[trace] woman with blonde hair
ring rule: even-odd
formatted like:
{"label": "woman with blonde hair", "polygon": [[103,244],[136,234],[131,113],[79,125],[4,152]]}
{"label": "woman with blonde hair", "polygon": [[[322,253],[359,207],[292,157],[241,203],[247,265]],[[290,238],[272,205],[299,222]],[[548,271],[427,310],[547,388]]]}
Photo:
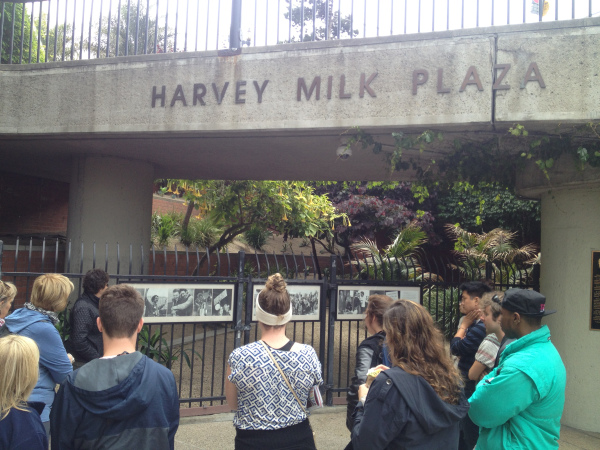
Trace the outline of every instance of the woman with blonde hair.
{"label": "woman with blonde hair", "polygon": [[43,402],[45,406],[41,416],[42,422],[48,436],[49,434],[49,414],[55,395],[55,385],[61,383],[72,370],[73,357],[66,352],[61,338],[55,326],[59,319],[57,314],[66,308],[69,296],[74,288],[70,280],[62,275],[50,273],[42,275],[34,280],[30,301],[7,317],[5,325],[10,332],[31,338],[37,344],[40,353],[39,364],[39,378],[30,397],[30,401]]}
{"label": "woman with blonde hair", "polygon": [[236,428],[235,449],[290,449],[315,449],[314,437],[309,422],[306,407],[309,391],[322,383],[321,366],[314,349],[308,345],[293,342],[286,337],[285,329],[292,316],[292,307],[285,281],[279,273],[268,278],[265,288],[260,292],[254,305],[261,334],[261,340],[236,349],[231,353],[228,362],[225,391],[228,404],[235,411],[234,424]]}
{"label": "woman with blonde hair", "polygon": [[0,448],[15,450],[29,450],[48,449],[48,440],[40,418],[40,413],[44,408],[44,403],[26,403],[38,379],[38,369],[39,353],[38,348],[34,341],[26,337],[15,335],[8,335],[0,340],[0,387]]}
{"label": "woman with blonde hair", "polygon": [[467,413],[469,406],[462,391],[462,380],[444,345],[442,335],[435,325],[428,311],[418,304],[408,300],[397,300],[383,316],[383,325],[393,367],[378,366],[383,369],[368,388],[364,383],[359,389],[359,401],[355,409],[352,442],[354,450],[367,449],[424,449],[437,448],[458,449],[459,422]]}
{"label": "woman with blonde hair", "polygon": [[3,319],[7,316],[11,306],[17,293],[17,287],[12,283],[8,282],[0,281],[0,327],[4,324],[5,320]]}

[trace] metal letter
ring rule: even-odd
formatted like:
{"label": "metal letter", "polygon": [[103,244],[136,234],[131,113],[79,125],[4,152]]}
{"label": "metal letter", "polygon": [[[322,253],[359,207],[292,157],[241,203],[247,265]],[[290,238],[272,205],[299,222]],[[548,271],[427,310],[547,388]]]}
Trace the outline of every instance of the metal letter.
{"label": "metal letter", "polygon": [[298,78],[297,93],[297,101],[301,101],[301,92],[303,91],[307,101],[311,98],[312,94],[316,89],[315,97],[316,101],[320,99],[320,87],[321,77],[317,75],[314,79],[307,93],[307,87],[304,78]]}
{"label": "metal letter", "polygon": [[507,84],[503,85],[500,84],[503,80],[507,73],[511,69],[511,64],[494,64],[494,75],[496,74],[496,70],[502,69],[502,71],[492,86],[492,90],[509,90],[511,86]]}
{"label": "metal letter", "polygon": [[166,90],[166,86],[163,85],[161,94],[157,94],[156,91],[156,86],[153,86],[152,97],[152,108],[156,107],[155,106],[156,99],[160,99],[161,101],[161,107],[165,107]]}
{"label": "metal letter", "polygon": [[220,94],[219,93],[217,87],[215,83],[212,83],[213,92],[214,92],[217,102],[217,104],[221,105],[224,96],[229,84],[229,82],[225,82],[224,86]]}
{"label": "metal letter", "polygon": [[262,103],[262,99],[264,91],[269,81],[270,80],[265,80],[260,88],[257,81],[254,81],[254,85],[257,92],[258,98],[258,103]]}
{"label": "metal letter", "polygon": [[181,85],[178,85],[176,89],[170,105],[172,107],[174,106],[176,101],[182,101],[183,105],[183,106],[187,106],[186,100],[184,95],[183,90]]}
{"label": "metal letter", "polygon": [[245,103],[245,99],[241,98],[241,96],[246,94],[246,90],[244,89],[240,89],[241,87],[246,85],[246,81],[238,81],[236,84],[235,104],[243,104]]}
{"label": "metal letter", "polygon": [[417,86],[425,84],[428,80],[428,71],[424,69],[418,69],[413,71],[412,90],[412,94],[415,95],[417,94]]}
{"label": "metal letter", "polygon": [[527,83],[531,81],[538,81],[541,88],[545,88],[546,86],[539,69],[536,63],[532,62],[529,66],[527,71],[523,82],[520,87],[524,89]]}
{"label": "metal letter", "polygon": [[438,68],[437,90],[437,93],[450,93],[452,89],[445,87],[443,87],[443,68]]}
{"label": "metal letter", "polygon": [[[199,84],[194,84],[193,106],[197,105],[198,100],[203,107],[206,104],[203,98],[206,93],[206,86],[201,83],[197,83]],[[198,91],[199,90],[202,92],[198,93]]]}
{"label": "metal letter", "polygon": [[341,75],[340,77],[340,81],[339,98],[342,99],[350,99],[351,97],[351,93],[345,93],[345,75]]}
{"label": "metal letter", "polygon": [[331,76],[328,76],[327,93],[327,99],[331,99],[332,97],[332,84],[333,76],[329,75]]}
{"label": "metal letter", "polygon": [[365,81],[365,73],[361,73],[360,82],[360,84],[359,97],[363,99],[365,90],[369,93],[370,96],[375,98],[376,96],[375,92],[371,89],[370,84],[378,74],[379,73],[375,72]]}
{"label": "metal letter", "polygon": [[483,91],[483,87],[478,74],[477,70],[474,66],[470,66],[465,77],[460,89],[458,90],[461,92],[465,91],[467,85],[474,84],[476,85],[479,91]]}

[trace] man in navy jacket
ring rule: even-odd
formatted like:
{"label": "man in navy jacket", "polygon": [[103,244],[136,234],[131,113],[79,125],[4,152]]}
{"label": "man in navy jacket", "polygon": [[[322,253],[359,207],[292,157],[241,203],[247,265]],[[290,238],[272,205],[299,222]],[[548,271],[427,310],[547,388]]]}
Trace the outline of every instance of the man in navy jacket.
{"label": "man in navy jacket", "polygon": [[[465,382],[465,395],[468,400],[475,390],[476,382],[468,379],[468,373],[475,359],[475,354],[486,335],[485,324],[480,320],[481,314],[480,304],[483,294],[492,290],[489,286],[480,281],[465,282],[458,288],[462,293],[461,297],[460,308],[461,313],[465,314],[454,337],[451,341],[450,348],[452,354],[459,357],[458,368]],[[475,448],[478,437],[478,428],[467,415],[461,422],[461,430],[459,444],[459,450]]]}
{"label": "man in navy jacket", "polygon": [[58,391],[51,413],[51,450],[82,448],[109,449],[174,449],[174,438],[179,422],[179,402],[175,380],[171,371],[148,358],[135,350],[136,338],[143,325],[144,301],[136,290],[126,285],[116,285],[107,289],[100,299],[97,326],[102,333],[104,348],[104,357],[94,360],[69,375]]}

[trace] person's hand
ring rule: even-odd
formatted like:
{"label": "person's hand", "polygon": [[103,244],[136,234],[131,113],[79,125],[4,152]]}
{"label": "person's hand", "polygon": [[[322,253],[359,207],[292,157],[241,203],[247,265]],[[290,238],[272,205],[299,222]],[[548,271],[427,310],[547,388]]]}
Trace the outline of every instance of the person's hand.
{"label": "person's hand", "polygon": [[67,353],[67,356],[71,364],[74,364],[75,360],[75,358],[69,353]]}
{"label": "person's hand", "polygon": [[462,322],[461,326],[465,328],[465,329],[469,327],[476,321],[480,319],[482,313],[480,309],[476,309],[474,310],[469,312],[464,318]]}
{"label": "person's hand", "polygon": [[382,364],[379,365],[375,367],[375,369],[379,369],[385,371],[385,370],[389,370],[389,367],[386,366]]}
{"label": "person's hand", "polygon": [[366,384],[363,384],[359,386],[358,393],[358,398],[361,399],[366,398],[369,389]]}

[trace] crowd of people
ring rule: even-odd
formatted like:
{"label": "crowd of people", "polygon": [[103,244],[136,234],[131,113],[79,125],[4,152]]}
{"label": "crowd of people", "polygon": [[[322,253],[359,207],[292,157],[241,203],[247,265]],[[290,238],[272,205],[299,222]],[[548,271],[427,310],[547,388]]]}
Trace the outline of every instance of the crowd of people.
{"label": "crowd of people", "polygon": [[[532,290],[514,289],[494,292],[487,283],[476,281],[460,285],[462,319],[449,347],[428,311],[416,302],[371,294],[364,304],[364,323],[369,336],[358,345],[354,375],[349,388],[346,424],[350,433],[347,449],[459,449],[558,448],[567,371],[541,318],[555,312],[545,308],[545,296]],[[17,292],[15,285],[0,281],[0,443],[1,449],[61,449],[84,448],[109,449],[172,449],[179,422],[179,398],[173,373],[135,350],[147,305],[139,291],[127,285],[108,286],[108,274],[96,268],[84,276],[84,292],[71,310],[71,335],[64,346],[56,327],[57,313],[65,309],[74,285],[63,275],[45,274],[34,280],[29,303],[7,315]],[[309,407],[320,404],[321,365],[313,347],[288,339],[285,327],[296,311],[283,276],[274,273],[258,296],[256,316],[262,339],[233,350],[226,364],[225,397],[234,414],[235,449],[316,449],[309,418]],[[207,302],[201,294],[197,300]]]}

